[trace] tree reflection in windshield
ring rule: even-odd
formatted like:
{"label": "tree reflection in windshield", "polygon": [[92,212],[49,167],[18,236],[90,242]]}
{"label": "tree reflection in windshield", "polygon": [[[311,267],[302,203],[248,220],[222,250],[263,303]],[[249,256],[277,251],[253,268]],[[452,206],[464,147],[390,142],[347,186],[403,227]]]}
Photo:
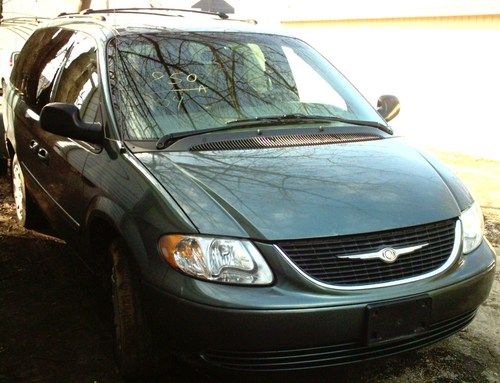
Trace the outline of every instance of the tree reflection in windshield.
{"label": "tree reflection in windshield", "polygon": [[223,125],[228,121],[243,118],[294,113],[331,115],[346,114],[357,117],[358,102],[352,102],[353,88],[330,66],[331,73],[338,79],[325,79],[322,74],[316,76],[315,81],[334,90],[346,110],[341,109],[327,103],[307,103],[302,100],[296,81],[297,75],[291,68],[287,50],[306,57],[303,61],[312,60],[310,52],[316,53],[305,44],[295,39],[268,35],[233,33],[190,33],[173,34],[159,33],[148,33],[120,36],[111,41],[109,52],[109,75],[114,108],[119,125],[128,139],[155,139],[169,133],[210,128]]}

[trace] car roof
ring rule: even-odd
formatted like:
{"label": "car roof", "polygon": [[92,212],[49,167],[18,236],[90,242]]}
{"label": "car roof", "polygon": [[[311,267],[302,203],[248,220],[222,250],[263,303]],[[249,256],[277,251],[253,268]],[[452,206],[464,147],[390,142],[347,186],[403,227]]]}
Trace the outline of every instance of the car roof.
{"label": "car roof", "polygon": [[281,35],[289,35],[282,30],[261,27],[257,25],[257,21],[249,19],[239,19],[231,18],[222,13],[213,13],[197,11],[186,9],[144,8],[118,8],[120,9],[92,10],[87,10],[83,12],[74,14],[62,14],[46,23],[41,27],[62,27],[86,32],[101,40],[107,40],[113,36],[140,33],[169,31],[174,32],[222,32],[259,33]]}

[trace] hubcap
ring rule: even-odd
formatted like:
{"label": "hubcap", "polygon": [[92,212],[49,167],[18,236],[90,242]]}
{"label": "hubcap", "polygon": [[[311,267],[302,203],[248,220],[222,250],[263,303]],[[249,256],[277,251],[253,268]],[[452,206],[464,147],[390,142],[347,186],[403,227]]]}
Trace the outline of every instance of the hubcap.
{"label": "hubcap", "polygon": [[13,191],[16,209],[16,214],[19,221],[23,221],[25,213],[25,209],[24,204],[25,206],[24,186],[23,177],[19,164],[15,163],[12,170],[13,172]]}

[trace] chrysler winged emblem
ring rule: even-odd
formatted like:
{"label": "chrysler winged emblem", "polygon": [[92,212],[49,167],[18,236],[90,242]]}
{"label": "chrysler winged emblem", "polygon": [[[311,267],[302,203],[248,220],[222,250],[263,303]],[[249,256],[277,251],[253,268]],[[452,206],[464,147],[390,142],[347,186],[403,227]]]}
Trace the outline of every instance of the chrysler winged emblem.
{"label": "chrysler winged emblem", "polygon": [[428,243],[418,245],[396,249],[389,247],[384,248],[376,252],[370,253],[339,256],[337,258],[358,259],[379,259],[387,263],[393,263],[397,260],[400,255],[411,253],[429,245]]}

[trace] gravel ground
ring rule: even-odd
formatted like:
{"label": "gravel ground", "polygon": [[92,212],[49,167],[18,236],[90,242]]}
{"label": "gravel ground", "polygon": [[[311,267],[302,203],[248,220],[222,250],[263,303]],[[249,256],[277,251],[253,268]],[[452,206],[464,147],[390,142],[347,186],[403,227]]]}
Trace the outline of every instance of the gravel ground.
{"label": "gravel ground", "polygon": [[[3,178],[0,182],[0,383],[11,382],[120,382],[112,357],[112,337],[108,328],[102,324],[97,311],[97,296],[94,282],[73,252],[63,241],[49,235],[24,230],[15,224],[13,205],[9,187]],[[490,297],[481,307],[476,318],[469,327],[448,339],[428,348],[396,357],[313,373],[297,373],[289,376],[269,379],[274,382],[333,382],[427,382],[500,382],[500,318],[499,313],[500,275],[497,267],[496,281]],[[478,199],[485,208],[487,236],[496,247],[500,246],[500,214],[495,195],[485,206],[483,202],[492,196],[484,192]],[[461,177],[473,183],[475,190],[484,190],[478,182],[489,182],[491,173],[479,175],[476,168],[500,170],[499,163],[475,163],[473,176],[468,176],[461,157],[442,158],[456,168]],[[200,375],[180,365],[167,376],[159,378],[158,382],[203,382],[220,381]],[[493,178],[493,192],[499,178]]]}

